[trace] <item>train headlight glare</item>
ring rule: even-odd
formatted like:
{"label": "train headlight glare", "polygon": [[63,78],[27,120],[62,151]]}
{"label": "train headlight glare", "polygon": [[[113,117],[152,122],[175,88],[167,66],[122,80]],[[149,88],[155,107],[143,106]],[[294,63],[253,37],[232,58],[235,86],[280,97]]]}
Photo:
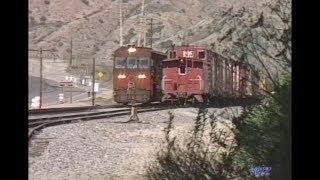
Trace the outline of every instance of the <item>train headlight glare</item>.
{"label": "train headlight glare", "polygon": [[136,52],[136,48],[132,47],[131,46],[128,50],[129,53]]}
{"label": "train headlight glare", "polygon": [[146,76],[145,74],[139,74],[138,77],[139,79],[143,79],[147,77]]}
{"label": "train headlight glare", "polygon": [[126,76],[125,74],[119,74],[118,77],[119,79],[123,79],[127,77]]}

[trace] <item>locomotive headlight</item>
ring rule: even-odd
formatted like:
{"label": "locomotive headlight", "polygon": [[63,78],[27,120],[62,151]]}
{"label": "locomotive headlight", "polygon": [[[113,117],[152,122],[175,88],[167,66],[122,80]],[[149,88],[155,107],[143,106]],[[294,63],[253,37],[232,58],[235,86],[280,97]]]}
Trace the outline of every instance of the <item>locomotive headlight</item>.
{"label": "locomotive headlight", "polygon": [[139,74],[138,77],[139,79],[143,79],[147,77],[146,76],[145,74]]}
{"label": "locomotive headlight", "polygon": [[126,75],[124,74],[120,74],[117,76],[119,79],[123,79],[126,78]]}
{"label": "locomotive headlight", "polygon": [[136,52],[136,48],[134,47],[130,47],[128,50],[129,53]]}

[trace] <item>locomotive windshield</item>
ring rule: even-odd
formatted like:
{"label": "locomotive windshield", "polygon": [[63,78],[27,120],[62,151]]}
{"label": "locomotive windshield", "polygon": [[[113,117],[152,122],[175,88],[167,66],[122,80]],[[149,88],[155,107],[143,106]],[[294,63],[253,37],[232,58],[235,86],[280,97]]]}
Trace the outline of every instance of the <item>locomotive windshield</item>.
{"label": "locomotive windshield", "polygon": [[115,68],[126,68],[126,66],[127,62],[125,61],[127,61],[126,58],[122,57],[116,57],[115,62]]}
{"label": "locomotive windshield", "polygon": [[131,57],[128,59],[128,63],[127,67],[130,68],[149,68],[149,59],[147,58],[135,58]]}
{"label": "locomotive windshield", "polygon": [[127,67],[130,68],[137,68],[137,66],[136,59],[131,57],[129,58],[128,59],[128,63]]}
{"label": "locomotive windshield", "polygon": [[141,58],[138,60],[139,68],[149,68],[149,62],[148,58]]}
{"label": "locomotive windshield", "polygon": [[141,68],[146,69],[150,67],[149,60],[147,57],[135,58],[137,57],[128,57],[128,59],[124,57],[116,57],[115,62],[115,68]]}

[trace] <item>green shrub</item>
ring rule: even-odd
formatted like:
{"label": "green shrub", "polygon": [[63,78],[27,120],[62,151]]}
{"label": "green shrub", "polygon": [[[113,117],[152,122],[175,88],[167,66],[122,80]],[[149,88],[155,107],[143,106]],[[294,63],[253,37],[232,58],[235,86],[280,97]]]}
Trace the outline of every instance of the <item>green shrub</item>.
{"label": "green shrub", "polygon": [[249,107],[245,107],[241,116],[233,119],[236,128],[234,129],[235,139],[237,146],[232,146],[229,154],[222,154],[222,158],[218,160],[215,152],[208,152],[208,144],[203,144],[203,134],[206,120],[211,126],[210,139],[210,144],[216,143],[223,146],[225,139],[221,138],[221,133],[216,133],[214,125],[217,115],[206,116],[207,113],[205,108],[199,108],[199,112],[194,124],[193,135],[188,144],[182,147],[175,143],[176,137],[170,138],[169,134],[173,126],[173,122],[174,116],[169,112],[170,117],[165,130],[165,137],[167,146],[159,152],[155,163],[148,168],[146,175],[149,179],[227,179],[234,177],[242,179],[250,179],[249,174],[249,168],[257,166],[272,166],[271,179],[280,180],[284,180],[291,179],[291,170],[290,168],[291,158],[291,81],[290,77],[286,77],[279,85],[274,88],[274,93],[262,104]]}
{"label": "green shrub", "polygon": [[[149,167],[145,176],[150,179],[181,179],[185,180],[202,179],[210,179],[221,180],[229,178],[231,174],[225,166],[224,157],[222,157],[222,161],[217,160],[215,155],[218,153],[218,150],[214,152],[209,152],[207,148],[203,142],[203,134],[206,120],[208,120],[212,126],[216,119],[212,116],[208,119],[206,118],[207,112],[205,108],[199,108],[198,115],[195,121],[192,138],[190,139],[185,147],[182,147],[175,142],[176,137],[170,138],[170,132],[173,127],[173,122],[174,116],[170,111],[169,114],[170,118],[165,129],[165,139],[167,144],[166,148],[162,149],[158,154],[155,164]],[[222,140],[221,138],[217,138],[222,134],[217,134],[212,132],[210,135],[210,142],[215,143]]]}
{"label": "green shrub", "polygon": [[272,167],[272,179],[290,179],[291,137],[291,81],[289,76],[282,81],[279,86],[275,87],[275,92],[262,106],[249,108],[239,117],[234,119],[234,123],[236,126],[236,139],[238,143],[238,146],[228,158],[232,164],[228,165],[232,167],[242,176],[246,178],[248,175],[248,169],[254,166],[261,166],[263,165]]}

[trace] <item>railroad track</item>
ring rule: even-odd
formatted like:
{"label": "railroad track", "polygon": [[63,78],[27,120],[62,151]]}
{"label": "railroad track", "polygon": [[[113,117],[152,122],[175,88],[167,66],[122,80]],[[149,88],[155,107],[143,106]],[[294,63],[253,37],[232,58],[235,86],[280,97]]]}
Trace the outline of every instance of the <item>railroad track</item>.
{"label": "railroad track", "polygon": [[[57,108],[46,109],[34,110],[29,110],[29,123],[28,121],[29,131],[28,136],[31,140],[32,135],[37,131],[49,126],[59,125],[60,124],[77,122],[82,121],[98,119],[128,115],[132,112],[129,106],[125,106],[120,104],[112,104],[114,105],[98,106],[87,106],[79,107]],[[176,106],[174,107],[167,104],[159,103],[149,105],[137,105],[138,109],[138,113],[163,110],[175,108],[181,106]],[[125,108],[121,109],[111,110],[111,108]],[[98,112],[94,112],[95,109]],[[210,105],[206,107],[210,107]]]}
{"label": "railroad track", "polygon": [[[107,105],[99,106],[101,105],[95,106],[90,106],[72,107],[55,108],[39,109],[35,109],[29,110],[29,115],[33,115],[48,114],[52,114],[68,112],[79,112],[87,110],[101,109],[112,108],[122,108],[126,107],[129,108],[130,106],[131,105],[113,104],[109,104],[111,105]],[[156,102],[157,103],[149,104],[139,104],[135,105],[138,107],[142,107],[159,106],[163,106],[163,104]]]}
{"label": "railroad track", "polygon": [[113,108],[119,108],[124,107],[123,105],[119,104],[111,104],[113,105],[97,106],[90,106],[72,107],[57,108],[39,109],[35,109],[29,110],[29,115],[33,115],[48,114],[52,113],[56,114],[56,113],[73,112],[78,112],[88,110],[98,109]]}
{"label": "railroad track", "polygon": [[[55,112],[55,110],[51,109],[48,113],[47,115],[37,115],[29,116],[29,120],[28,124],[29,130],[28,134],[29,140],[30,140],[37,130],[38,131],[46,127],[62,124],[78,122],[83,121],[99,119],[114,117],[122,116],[126,115],[130,115],[131,111],[131,109],[130,108],[111,110],[106,109],[105,111],[92,112],[88,111],[90,109],[82,107],[82,110],[74,108],[73,111],[67,111],[66,109],[62,110],[58,109],[54,115],[49,115]],[[163,110],[167,109],[171,109],[173,107],[163,106],[158,106],[154,107],[139,107],[137,111],[139,113],[155,111]],[[70,112],[74,112],[75,113],[70,113]],[[41,113],[44,114],[44,112]]]}

